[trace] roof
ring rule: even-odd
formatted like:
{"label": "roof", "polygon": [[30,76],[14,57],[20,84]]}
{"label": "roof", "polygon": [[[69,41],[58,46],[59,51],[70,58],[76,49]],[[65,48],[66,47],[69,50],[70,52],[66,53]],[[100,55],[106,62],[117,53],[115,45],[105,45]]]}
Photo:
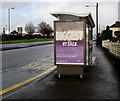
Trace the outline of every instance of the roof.
{"label": "roof", "polygon": [[79,14],[77,13],[65,12],[55,12],[50,14],[52,14],[52,15],[58,18],[58,17],[59,14],[64,15],[72,15],[81,17],[85,17],[89,15],[90,13]]}
{"label": "roof", "polygon": [[120,31],[116,31],[113,33],[120,33]]}
{"label": "roof", "polygon": [[120,27],[120,21],[116,21],[115,24],[111,25],[110,28],[116,27]]}
{"label": "roof", "polygon": [[[87,13],[81,14],[76,13],[64,12],[57,12],[53,13],[49,13],[60,20],[61,18],[61,14],[62,16],[69,15],[67,16],[72,16],[72,19],[77,20],[81,18],[87,18],[87,20],[91,23],[92,27],[95,27],[95,25],[91,15],[91,13]],[[69,17],[67,17],[67,20],[71,20],[71,18]]]}
{"label": "roof", "polygon": [[42,33],[32,33],[32,35],[42,35]]}

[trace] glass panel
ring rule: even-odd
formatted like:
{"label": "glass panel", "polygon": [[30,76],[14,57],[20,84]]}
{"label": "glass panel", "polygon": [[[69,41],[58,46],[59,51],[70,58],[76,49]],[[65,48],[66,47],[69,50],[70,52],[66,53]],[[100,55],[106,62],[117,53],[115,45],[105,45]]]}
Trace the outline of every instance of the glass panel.
{"label": "glass panel", "polygon": [[84,64],[84,41],[83,26],[83,21],[60,21],[55,23],[56,35],[56,64]]}
{"label": "glass panel", "polygon": [[86,65],[90,64],[89,63],[89,44],[88,46],[89,38],[89,33],[88,24],[86,24]]}

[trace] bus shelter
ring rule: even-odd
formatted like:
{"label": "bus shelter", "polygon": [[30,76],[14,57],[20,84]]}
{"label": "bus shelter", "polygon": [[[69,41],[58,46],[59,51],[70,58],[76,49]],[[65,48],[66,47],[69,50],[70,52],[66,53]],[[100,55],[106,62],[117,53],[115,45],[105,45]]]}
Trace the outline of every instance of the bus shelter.
{"label": "bus shelter", "polygon": [[83,74],[84,76],[84,69],[87,65],[88,66],[92,65],[92,41],[93,31],[92,31],[94,27],[95,27],[94,22],[90,13],[83,14],[69,13],[62,12],[59,12],[55,13],[50,13],[55,17],[59,19],[57,20],[55,20],[54,23],[54,60],[54,64],[57,65],[57,72],[60,79],[60,75],[80,75],[80,77],[81,79]]}

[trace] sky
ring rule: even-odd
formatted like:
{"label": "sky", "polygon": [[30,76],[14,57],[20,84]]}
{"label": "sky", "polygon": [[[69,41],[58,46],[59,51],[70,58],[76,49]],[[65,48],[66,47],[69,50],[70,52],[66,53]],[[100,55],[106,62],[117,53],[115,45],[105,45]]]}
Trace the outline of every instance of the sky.
{"label": "sky", "polygon": [[[118,4],[119,0],[104,0],[104,3],[103,0],[1,0],[0,5],[0,21],[2,21],[2,23],[0,25],[0,33],[3,32],[3,28],[7,28],[5,29],[8,30],[8,9],[13,7],[16,9],[11,9],[10,12],[11,10],[10,16],[11,14],[11,31],[16,30],[17,30],[17,27],[23,27],[23,31],[24,30],[25,24],[31,22],[36,26],[41,22],[47,22],[53,29],[53,21],[56,20],[58,20],[49,13],[58,12],[67,12],[78,13],[83,14],[81,13],[86,13],[90,12],[92,15],[94,22],[96,21],[96,2],[98,2],[99,6],[99,29],[100,31],[104,29],[108,24],[109,26],[115,23],[118,19]],[[89,7],[86,7],[86,5],[89,5]]]}

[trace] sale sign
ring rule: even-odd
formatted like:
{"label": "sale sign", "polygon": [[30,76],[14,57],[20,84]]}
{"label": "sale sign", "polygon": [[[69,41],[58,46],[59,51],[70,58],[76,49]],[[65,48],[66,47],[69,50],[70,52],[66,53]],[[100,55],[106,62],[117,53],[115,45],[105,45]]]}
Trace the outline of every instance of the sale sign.
{"label": "sale sign", "polygon": [[63,22],[57,22],[55,23],[56,31],[56,64],[83,64],[84,62],[84,41],[83,26],[83,22],[81,21],[75,22],[69,21],[65,21]]}

